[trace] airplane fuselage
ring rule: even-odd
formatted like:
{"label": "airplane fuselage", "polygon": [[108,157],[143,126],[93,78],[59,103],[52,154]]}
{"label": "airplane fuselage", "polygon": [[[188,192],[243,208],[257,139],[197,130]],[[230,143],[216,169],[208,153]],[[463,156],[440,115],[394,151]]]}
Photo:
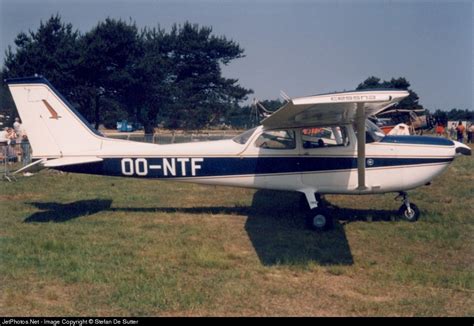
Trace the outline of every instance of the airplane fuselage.
{"label": "airplane fuselage", "polygon": [[[359,194],[392,192],[411,189],[427,183],[444,171],[455,157],[455,145],[452,141],[442,138],[414,136],[387,136],[380,141],[366,144],[366,190],[359,190],[357,182],[357,150],[355,145],[356,139],[352,127],[348,126],[349,145],[317,148],[304,148],[301,137],[296,137],[295,149],[267,149],[255,146],[255,141],[264,130],[260,126],[244,145],[231,140],[162,145],[124,142],[117,140],[104,138],[101,151],[88,153],[103,160],[99,162],[62,166],[57,169],[70,172],[126,177],[162,179],[205,184],[298,191],[302,189],[310,188],[319,193]],[[295,135],[299,135],[299,129],[295,129]]]}

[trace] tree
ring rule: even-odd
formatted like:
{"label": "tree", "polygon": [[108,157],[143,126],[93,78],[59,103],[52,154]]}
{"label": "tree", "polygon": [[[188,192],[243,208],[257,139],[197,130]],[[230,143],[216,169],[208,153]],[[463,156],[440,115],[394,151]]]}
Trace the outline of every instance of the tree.
{"label": "tree", "polygon": [[86,96],[92,99],[93,105],[93,120],[97,129],[102,119],[102,107],[101,100],[105,98],[115,106],[120,107],[121,101],[124,93],[130,93],[129,88],[135,87],[135,75],[134,66],[139,52],[140,42],[138,30],[135,24],[113,19],[107,18],[104,22],[100,22],[90,31],[81,38],[81,46],[80,69],[78,75],[78,82],[83,85],[83,92],[87,94]]}
{"label": "tree", "polygon": [[15,51],[9,46],[6,52],[6,57],[2,71],[5,78],[32,76],[37,73],[43,75],[49,80],[67,97],[72,100],[77,100],[76,94],[74,90],[77,85],[76,78],[80,54],[78,44],[79,32],[74,30],[71,24],[63,24],[58,14],[50,17],[45,23],[41,22],[37,32],[29,31],[29,34],[23,33],[19,33],[15,40],[16,49]]}
{"label": "tree", "polygon": [[457,121],[461,120],[465,121],[474,121],[474,112],[467,109],[463,110],[455,108],[454,108],[447,112],[447,116],[449,120],[454,121],[458,120]]}
{"label": "tree", "polygon": [[385,87],[382,85],[385,83],[380,83],[381,79],[377,77],[373,76],[369,77],[364,81],[358,85],[356,89],[358,90],[367,89],[374,89],[381,88]]}
{"label": "tree", "polygon": [[0,71],[0,113],[3,117],[0,121],[5,124],[1,127],[2,130],[4,126],[12,126],[15,118],[17,114],[13,100],[7,86],[3,83],[4,77],[3,73],[4,72]]}
{"label": "tree", "polygon": [[433,115],[433,116],[435,120],[436,124],[441,124],[447,127],[448,119],[449,121],[448,116],[446,111],[444,111],[437,109]]}
{"label": "tree", "polygon": [[389,81],[381,81],[379,77],[371,76],[357,86],[356,90],[373,89],[393,89],[408,90],[409,96],[402,100],[398,105],[399,108],[408,109],[423,109],[423,105],[418,104],[419,97],[414,91],[409,89],[410,83],[403,77],[393,78]]}
{"label": "tree", "polygon": [[170,55],[170,60],[173,70],[170,76],[172,97],[172,102],[169,113],[169,127],[199,128],[218,122],[220,118],[224,116],[225,112],[246,98],[252,91],[244,88],[237,84],[237,79],[222,78],[221,65],[226,65],[232,60],[243,57],[243,51],[237,43],[227,40],[224,36],[219,37],[212,35],[212,27],[200,27],[186,22],[183,26],[174,25],[170,33],[172,48]]}
{"label": "tree", "polygon": [[223,37],[213,36],[211,27],[201,27],[187,23],[182,26],[175,25],[169,33],[159,28],[146,28],[139,32],[134,23],[108,18],[83,35],[73,30],[72,25],[62,23],[59,15],[54,15],[45,23],[41,22],[38,32],[19,33],[15,41],[16,49],[8,49],[2,74],[6,77],[23,77],[43,73],[78,109],[82,114],[98,128],[100,123],[106,123],[110,128],[115,121],[128,118],[144,124],[147,133],[152,133],[158,116],[166,118],[169,127],[199,128],[216,123],[232,108],[237,106],[251,91],[238,85],[238,80],[222,77],[221,66],[243,56],[243,51],[238,44]]}
{"label": "tree", "polygon": [[146,134],[153,134],[157,122],[157,116],[165,114],[166,108],[172,101],[172,74],[173,68],[171,65],[170,57],[172,50],[170,37],[163,29],[159,28],[146,28],[142,31],[140,36],[141,44],[139,55],[135,67],[135,81],[125,94],[124,102],[132,109],[137,121],[141,121],[144,125]]}

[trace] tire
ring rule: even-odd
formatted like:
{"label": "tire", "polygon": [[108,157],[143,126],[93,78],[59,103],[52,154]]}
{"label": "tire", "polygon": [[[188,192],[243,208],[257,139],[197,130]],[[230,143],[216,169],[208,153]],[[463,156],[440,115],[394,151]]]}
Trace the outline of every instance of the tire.
{"label": "tire", "polygon": [[333,228],[334,224],[333,219],[325,208],[317,207],[310,210],[306,217],[306,224],[307,228],[316,231],[326,231]]}
{"label": "tire", "polygon": [[407,208],[405,204],[402,205],[399,209],[399,215],[400,215],[406,220],[410,222],[415,222],[418,220],[420,216],[420,212],[418,208],[415,204],[411,203],[410,202],[410,207],[412,211],[413,212],[409,213]]}

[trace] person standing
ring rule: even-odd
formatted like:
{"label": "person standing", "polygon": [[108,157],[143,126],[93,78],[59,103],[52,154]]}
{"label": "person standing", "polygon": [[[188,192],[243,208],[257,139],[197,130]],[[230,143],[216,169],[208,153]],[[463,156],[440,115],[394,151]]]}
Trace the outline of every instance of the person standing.
{"label": "person standing", "polygon": [[6,162],[8,155],[8,147],[9,143],[8,134],[8,129],[6,126],[3,131],[0,132],[0,148],[1,152],[0,153],[0,157]]}
{"label": "person standing", "polygon": [[14,131],[18,138],[18,142],[22,141],[21,140],[22,132],[22,125],[19,118],[17,118],[19,117],[15,118],[15,122],[13,123],[13,127]]}
{"label": "person standing", "polygon": [[29,164],[31,162],[30,151],[30,145],[26,133],[24,133],[22,134],[21,145],[21,150],[22,160],[22,164],[25,165]]}
{"label": "person standing", "polygon": [[453,122],[450,127],[449,130],[449,135],[450,139],[455,139],[456,135],[456,127],[454,122]]}
{"label": "person standing", "polygon": [[7,131],[7,135],[6,137],[8,140],[7,157],[9,162],[16,162],[17,158],[15,147],[16,145],[17,136],[13,128],[8,128]]}
{"label": "person standing", "polygon": [[456,126],[457,137],[457,141],[462,143],[463,141],[465,128],[462,123],[462,121],[459,121],[459,123],[457,127]]}
{"label": "person standing", "polygon": [[0,132],[0,141],[3,142],[7,143],[8,139],[8,127],[5,127],[3,131]]}
{"label": "person standing", "polygon": [[471,122],[471,123],[467,131],[467,142],[469,143],[473,143],[474,131],[474,123]]}
{"label": "person standing", "polygon": [[437,136],[441,137],[443,136],[445,131],[444,127],[442,123],[438,123],[436,127],[436,132]]}

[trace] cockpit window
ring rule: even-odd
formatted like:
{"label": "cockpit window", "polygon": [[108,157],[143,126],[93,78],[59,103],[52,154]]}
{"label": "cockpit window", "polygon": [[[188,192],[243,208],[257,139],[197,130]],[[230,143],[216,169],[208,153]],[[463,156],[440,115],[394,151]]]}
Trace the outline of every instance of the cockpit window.
{"label": "cockpit window", "polygon": [[378,142],[382,140],[385,136],[384,132],[374,123],[371,121],[367,119],[366,122],[366,131],[372,138],[374,142]]}
{"label": "cockpit window", "polygon": [[[378,142],[382,140],[385,136],[385,134],[376,124],[371,121],[367,119],[366,122],[365,126],[366,132],[366,143]],[[355,123],[353,127],[356,134],[357,136],[357,128]]]}
{"label": "cockpit window", "polygon": [[255,128],[248,130],[237,136],[231,139],[235,142],[242,145],[246,144],[249,139],[253,134],[255,132],[256,128]]}

